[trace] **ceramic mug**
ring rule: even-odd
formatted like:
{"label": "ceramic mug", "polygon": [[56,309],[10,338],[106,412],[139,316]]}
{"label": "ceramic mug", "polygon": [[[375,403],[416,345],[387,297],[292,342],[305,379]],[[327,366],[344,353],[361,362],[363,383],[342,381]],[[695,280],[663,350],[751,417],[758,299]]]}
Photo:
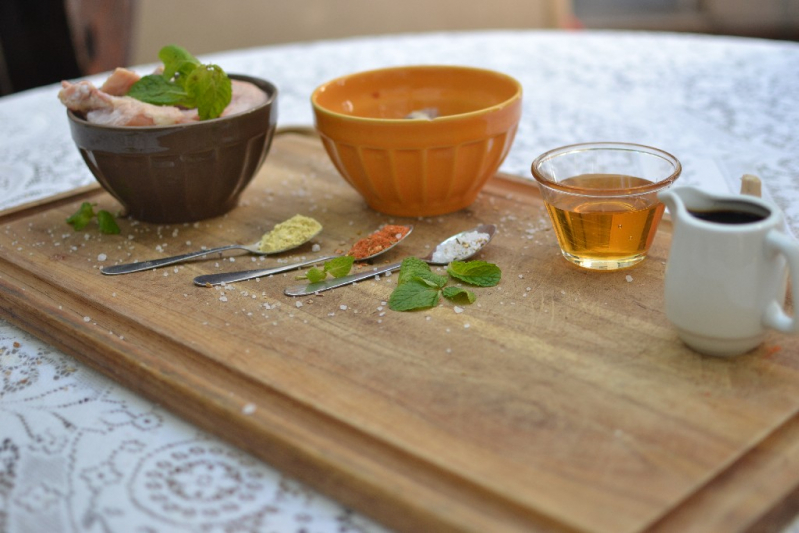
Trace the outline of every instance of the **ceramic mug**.
{"label": "ceramic mug", "polygon": [[764,199],[740,195],[716,195],[691,187],[680,187],[659,193],[659,197],[669,208],[673,222],[673,240],[666,269],[665,288],[666,316],[676,327],[681,339],[691,348],[701,353],[722,356],[738,355],[754,349],[762,342],[768,328],[795,334],[799,333],[799,316],[787,314],[784,309],[789,272],[791,276],[793,302],[799,303],[799,243],[784,233],[784,217],[776,205]]}

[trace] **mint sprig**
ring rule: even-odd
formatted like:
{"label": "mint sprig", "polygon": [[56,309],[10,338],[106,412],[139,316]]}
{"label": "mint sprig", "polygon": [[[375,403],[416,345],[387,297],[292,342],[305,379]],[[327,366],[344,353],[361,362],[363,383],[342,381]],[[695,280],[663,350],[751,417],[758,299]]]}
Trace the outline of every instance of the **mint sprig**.
{"label": "mint sprig", "polygon": [[[433,307],[439,304],[441,295],[454,302],[465,304],[473,303],[476,299],[476,295],[471,291],[462,287],[454,286],[446,286],[449,278],[434,273],[426,262],[414,257],[404,259],[400,269],[397,286],[390,296],[388,302],[390,309],[397,311],[407,311]],[[496,265],[483,261],[457,262],[450,263],[448,271],[451,277],[473,285],[486,287],[496,285],[501,277],[501,271]]]}
{"label": "mint sprig", "polygon": [[99,210],[96,214],[94,210],[94,204],[87,202],[83,202],[77,211],[65,220],[77,231],[83,230],[96,216],[100,232],[106,234],[119,234],[121,230],[117,224],[113,215],[109,212],[105,210]]}
{"label": "mint sprig", "polygon": [[322,281],[327,278],[328,274],[335,278],[343,277],[348,274],[351,270],[355,260],[353,256],[344,255],[330,260],[324,263],[323,268],[312,267],[303,276],[297,276],[297,279],[306,279],[311,283],[317,283]]}
{"label": "mint sprig", "polygon": [[175,45],[169,45],[162,48],[158,54],[165,67],[163,73],[144,76],[131,86],[127,95],[144,102],[155,105],[179,106],[186,108],[197,108],[200,119],[205,120],[219,117],[232,99],[232,84],[230,79],[221,67],[211,64],[204,64],[183,48]]}

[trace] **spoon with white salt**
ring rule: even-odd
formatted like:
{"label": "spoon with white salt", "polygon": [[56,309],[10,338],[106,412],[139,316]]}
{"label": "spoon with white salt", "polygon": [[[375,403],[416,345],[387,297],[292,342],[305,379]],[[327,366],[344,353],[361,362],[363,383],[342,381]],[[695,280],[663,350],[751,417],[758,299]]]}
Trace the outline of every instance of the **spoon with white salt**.
{"label": "spoon with white salt", "polygon": [[[219,253],[235,249],[241,249],[258,256],[278,254],[289,251],[303,245],[318,235],[322,228],[321,224],[314,220],[300,215],[295,216],[275,226],[273,230],[264,234],[258,242],[249,245],[243,244],[233,244],[207,249],[200,250],[180,255],[157,259],[103,267],[102,273],[108,275],[116,275],[137,272],[161,267],[186,261],[195,258],[215,253]],[[289,228],[298,224],[304,225],[304,238],[299,242],[295,241],[283,246],[268,246],[264,244],[270,242],[269,237],[284,228]]]}
{"label": "spoon with white salt", "polygon": [[[461,232],[450,237],[439,243],[431,253],[421,259],[431,265],[436,266],[446,265],[453,261],[461,261],[471,258],[483,249],[493,237],[496,231],[496,226],[492,224],[484,224],[470,230]],[[284,294],[291,296],[302,296],[314,294],[342,286],[351,284],[386,273],[400,269],[403,262],[398,262],[357,273],[316,283],[292,286],[285,289]]]}

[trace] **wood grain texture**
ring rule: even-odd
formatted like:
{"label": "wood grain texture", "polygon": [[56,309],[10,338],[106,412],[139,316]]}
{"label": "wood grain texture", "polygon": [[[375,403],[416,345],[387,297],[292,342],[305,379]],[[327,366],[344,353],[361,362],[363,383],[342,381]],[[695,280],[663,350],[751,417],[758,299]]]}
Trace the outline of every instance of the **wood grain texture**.
{"label": "wood grain texture", "polygon": [[[105,237],[93,230],[75,233],[63,221],[84,200],[114,211],[114,199],[95,189],[0,215],[0,313],[7,319],[208,430],[387,525],[405,531],[546,531],[637,532],[773,530],[788,518],[799,480],[799,340],[775,332],[755,351],[732,360],[700,356],[682,345],[663,313],[663,277],[672,229],[664,220],[647,261],[630,270],[611,273],[582,271],[562,260],[535,185],[505,176],[492,179],[469,210],[430,219],[404,219],[376,214],[338,176],[316,140],[287,135],[276,140],[266,164],[235,210],[223,217],[195,224],[155,226],[121,219],[122,235]],[[503,280],[496,288],[476,289],[477,302],[458,313],[448,301],[430,310],[407,313],[390,312],[385,304],[397,278],[391,276],[296,300],[282,295],[284,286],[295,283],[294,273],[213,289],[194,287],[191,280],[198,274],[250,268],[347,249],[354,241],[384,223],[415,224],[414,235],[380,261],[429,253],[428,246],[453,233],[486,222],[497,223],[500,232],[480,257],[503,268]],[[101,276],[99,266],[176,254],[235,241],[252,242],[272,226],[299,212],[323,223],[319,253],[307,246],[291,256],[258,260],[237,254],[235,262],[219,257],[123,276]]]}

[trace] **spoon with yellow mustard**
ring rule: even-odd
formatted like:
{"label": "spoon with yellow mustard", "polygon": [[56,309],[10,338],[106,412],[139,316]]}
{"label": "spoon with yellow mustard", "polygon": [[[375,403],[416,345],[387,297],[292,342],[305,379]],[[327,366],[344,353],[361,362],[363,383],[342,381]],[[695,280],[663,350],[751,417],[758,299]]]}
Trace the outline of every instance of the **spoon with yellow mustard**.
{"label": "spoon with yellow mustard", "polygon": [[239,244],[234,244],[197,251],[175,256],[157,259],[105,267],[101,270],[103,274],[110,275],[124,274],[148,270],[186,261],[194,258],[235,249],[243,249],[254,255],[270,255],[285,252],[303,245],[316,236],[322,229],[321,224],[314,219],[300,215],[296,215],[278,224],[270,231],[264,234],[259,241],[251,245]]}

